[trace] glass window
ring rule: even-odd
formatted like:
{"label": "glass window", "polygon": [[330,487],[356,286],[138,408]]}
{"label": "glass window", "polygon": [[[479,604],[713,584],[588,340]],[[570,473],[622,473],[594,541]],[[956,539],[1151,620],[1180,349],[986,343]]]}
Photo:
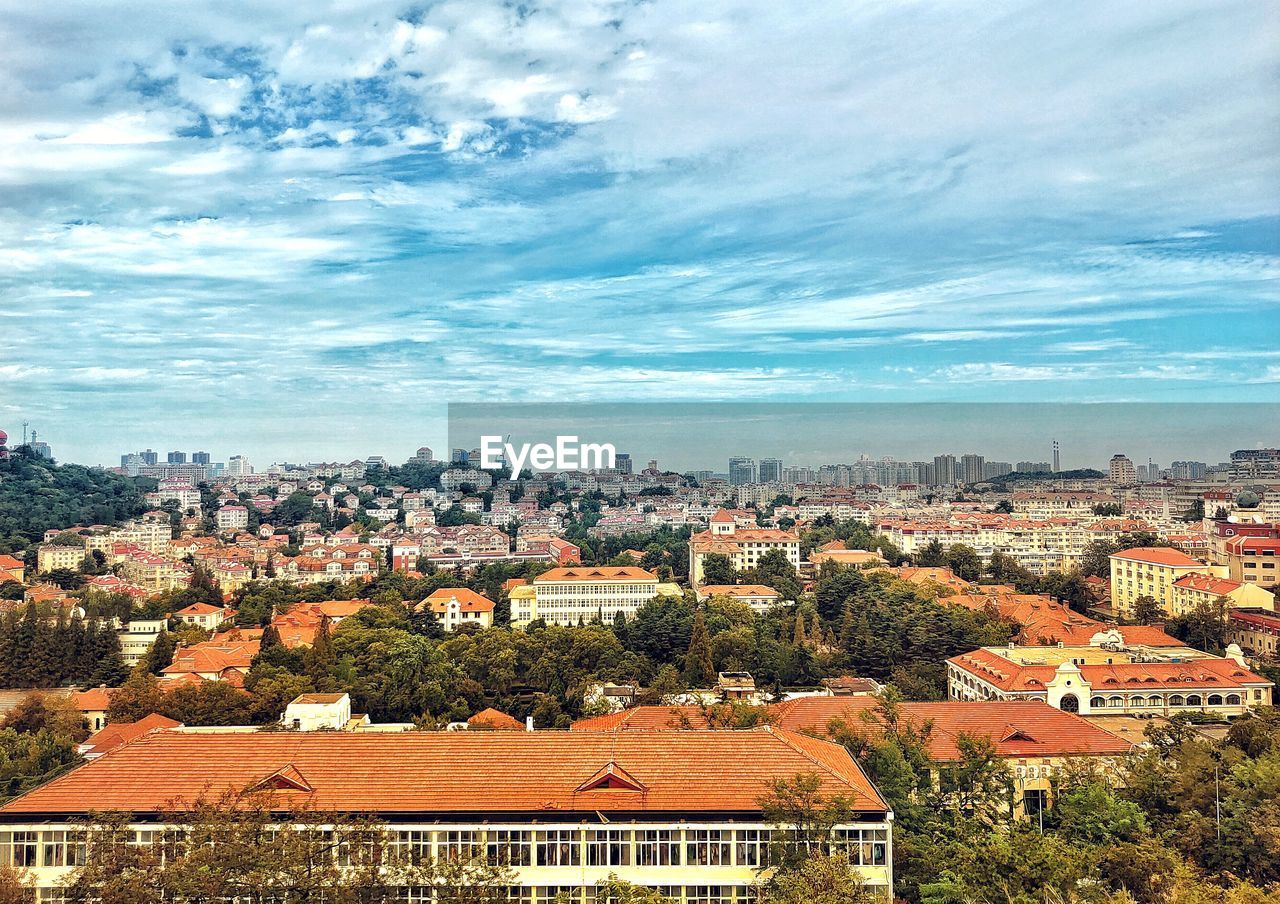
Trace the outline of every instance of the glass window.
{"label": "glass window", "polygon": [[736,865],[741,866],[761,867],[767,865],[768,859],[768,849],[771,838],[771,830],[751,829],[739,829],[736,833],[735,858]]}
{"label": "glass window", "polygon": [[531,866],[532,852],[531,833],[526,831],[508,830],[495,830],[488,833],[487,844],[487,855],[490,863],[517,866]]}
{"label": "glass window", "polygon": [[687,830],[686,859],[687,864],[707,866],[714,865],[729,865],[731,861],[731,853],[730,832],[716,829]]}
{"label": "glass window", "polygon": [[466,861],[476,858],[480,853],[478,833],[467,830],[455,830],[442,833],[439,854],[443,858]]}
{"label": "glass window", "polygon": [[414,830],[402,830],[390,833],[388,852],[393,862],[406,863],[417,865],[429,861],[431,854],[432,833],[428,831]]}
{"label": "glass window", "polygon": [[30,831],[13,832],[12,848],[13,852],[12,859],[12,864],[15,868],[32,867],[38,866],[38,833]]}
{"label": "glass window", "polygon": [[579,844],[579,833],[575,828],[566,830],[554,830],[537,833],[537,866],[577,866],[581,864],[581,852]]}
{"label": "glass window", "polygon": [[601,866],[624,866],[631,864],[631,830],[609,830],[589,830],[587,839],[588,849],[588,865]]}
{"label": "glass window", "polygon": [[680,848],[678,832],[670,830],[639,830],[636,839],[636,863],[640,866],[668,866],[680,864]]}

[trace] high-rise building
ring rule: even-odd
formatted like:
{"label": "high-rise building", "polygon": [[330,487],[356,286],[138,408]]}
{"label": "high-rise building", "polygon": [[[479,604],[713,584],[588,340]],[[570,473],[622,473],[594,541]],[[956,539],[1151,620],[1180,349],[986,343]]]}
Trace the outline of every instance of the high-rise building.
{"label": "high-rise building", "polygon": [[1251,480],[1271,482],[1280,481],[1280,448],[1239,450],[1230,453],[1230,475],[1233,480]]}
{"label": "high-rise building", "polygon": [[735,457],[729,459],[728,467],[729,485],[737,486],[755,482],[756,469],[754,459],[745,457]]}
{"label": "high-rise building", "polygon": [[153,466],[158,463],[158,454],[149,448],[140,453],[141,458],[143,465]]}
{"label": "high-rise building", "polygon": [[210,453],[203,451],[197,451],[192,453],[191,458],[192,463],[196,464],[207,465],[211,464],[211,458]]}
{"label": "high-rise building", "polygon": [[1055,439],[1052,444],[1052,469],[1053,473],[1058,473],[1061,471],[1060,462],[1060,443]]}
{"label": "high-rise building", "polygon": [[946,454],[934,457],[933,485],[942,486],[954,485],[957,481],[957,462],[954,455]]}
{"label": "high-rise building", "polygon": [[1012,472],[1013,468],[1010,462],[991,461],[985,463],[983,470],[985,479],[989,479],[1001,476]]}
{"label": "high-rise building", "polygon": [[959,475],[963,483],[970,484],[979,482],[984,479],[984,467],[985,461],[984,456],[973,453],[962,455],[960,462],[960,468]]}
{"label": "high-rise building", "polygon": [[177,451],[170,451],[167,456],[167,462],[170,464],[185,464],[187,461],[187,456],[185,452]]}
{"label": "high-rise building", "polygon": [[1132,484],[1137,482],[1137,472],[1132,460],[1122,453],[1117,453],[1111,458],[1109,466],[1109,479],[1112,483],[1123,484]]}
{"label": "high-rise building", "polygon": [[246,476],[254,473],[253,467],[246,456],[234,455],[229,458],[224,474],[229,477]]}
{"label": "high-rise building", "polygon": [[1196,480],[1203,479],[1206,475],[1208,466],[1205,462],[1195,461],[1173,461],[1170,469],[1172,478],[1179,480]]}
{"label": "high-rise building", "polygon": [[783,464],[781,460],[776,458],[765,458],[760,460],[758,472],[758,481],[761,483],[776,483],[781,481],[782,477]]}
{"label": "high-rise building", "polygon": [[633,463],[630,453],[623,453],[619,452],[615,454],[615,470],[619,471],[625,474],[633,474]]}

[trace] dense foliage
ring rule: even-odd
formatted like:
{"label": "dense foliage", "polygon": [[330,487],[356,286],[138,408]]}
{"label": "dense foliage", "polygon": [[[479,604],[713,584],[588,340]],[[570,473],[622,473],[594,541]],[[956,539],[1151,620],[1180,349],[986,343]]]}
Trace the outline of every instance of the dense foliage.
{"label": "dense foliage", "polygon": [[0,617],[0,686],[14,688],[48,688],[71,684],[84,685],[117,685],[127,674],[116,631],[108,621],[56,615],[43,611],[32,601],[23,608],[13,610]]}
{"label": "dense foliage", "polygon": [[119,476],[106,471],[72,464],[57,465],[19,448],[7,459],[0,459],[0,552],[22,549],[28,544],[41,540],[45,531],[73,525],[113,524],[144,512],[143,488],[147,482]]}

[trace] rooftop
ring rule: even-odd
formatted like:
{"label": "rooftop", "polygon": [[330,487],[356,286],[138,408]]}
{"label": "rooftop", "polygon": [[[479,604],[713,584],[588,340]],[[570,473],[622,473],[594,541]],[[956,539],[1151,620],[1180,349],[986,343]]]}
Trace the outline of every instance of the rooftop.
{"label": "rooftop", "polygon": [[[290,806],[306,803],[318,809],[425,817],[485,813],[536,813],[553,820],[557,815],[608,813],[758,813],[765,782],[806,772],[819,773],[824,792],[850,796],[860,811],[883,812],[888,807],[845,749],[835,744],[783,730],[765,729],[751,731],[627,732],[409,732],[401,734],[309,733],[190,734],[172,731],[153,732],[0,807],[0,819],[82,814],[88,809],[152,814],[170,809],[170,802],[258,786],[287,769],[307,788],[276,791]],[[639,788],[602,787],[591,780],[612,767],[621,768]]]}

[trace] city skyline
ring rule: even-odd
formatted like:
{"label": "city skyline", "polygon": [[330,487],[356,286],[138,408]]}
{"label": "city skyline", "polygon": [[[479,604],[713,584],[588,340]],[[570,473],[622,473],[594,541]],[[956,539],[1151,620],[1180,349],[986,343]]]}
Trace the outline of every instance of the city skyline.
{"label": "city skyline", "polygon": [[0,74],[11,87],[0,107],[6,216],[0,231],[0,422],[29,421],[74,456],[108,457],[81,435],[124,423],[177,439],[224,435],[228,424],[267,449],[315,447],[313,439],[403,429],[426,437],[443,401],[647,400],[1275,400],[1280,382],[1279,334],[1276,21],[1265,3],[1093,6],[789,8],[759,4],[552,4],[532,10],[481,0],[474,3],[207,6],[176,17],[146,3],[121,11],[98,3],[9,4]]}

